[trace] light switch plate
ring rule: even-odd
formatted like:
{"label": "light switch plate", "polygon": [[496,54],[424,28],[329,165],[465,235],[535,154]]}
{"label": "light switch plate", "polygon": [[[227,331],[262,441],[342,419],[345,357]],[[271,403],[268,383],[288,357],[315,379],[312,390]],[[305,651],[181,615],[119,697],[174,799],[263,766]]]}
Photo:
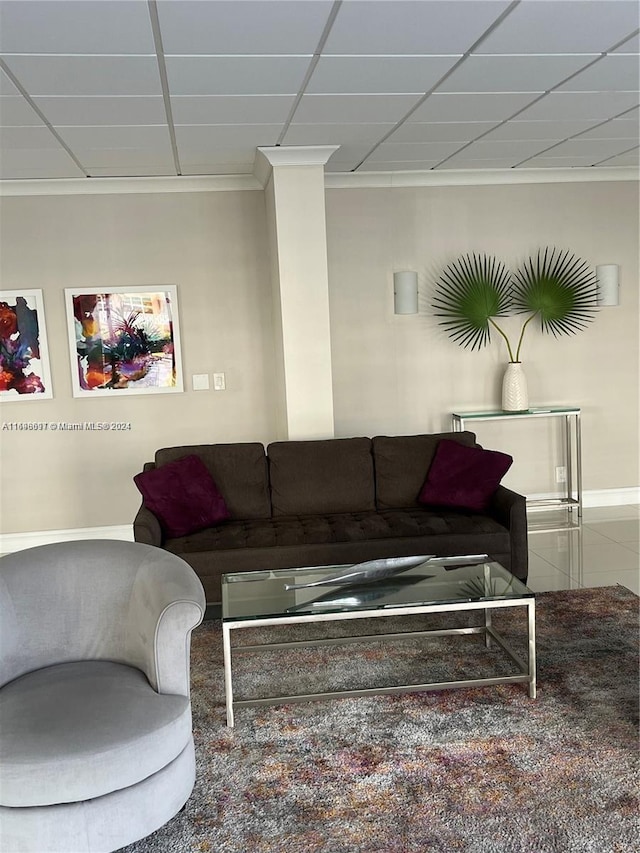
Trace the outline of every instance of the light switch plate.
{"label": "light switch plate", "polygon": [[209,390],[210,387],[209,382],[209,374],[197,374],[192,376],[192,386],[194,391],[203,390]]}
{"label": "light switch plate", "polygon": [[222,372],[218,373],[213,373],[214,386],[214,390],[221,391],[226,389],[225,376],[226,375]]}

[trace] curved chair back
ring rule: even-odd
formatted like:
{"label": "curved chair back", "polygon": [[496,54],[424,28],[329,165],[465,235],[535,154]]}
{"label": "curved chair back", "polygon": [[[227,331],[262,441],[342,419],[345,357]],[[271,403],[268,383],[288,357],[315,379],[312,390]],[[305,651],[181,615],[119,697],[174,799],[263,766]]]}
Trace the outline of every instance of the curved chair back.
{"label": "curved chair back", "polygon": [[201,583],[189,565],[177,556],[157,548],[139,543],[111,540],[89,540],[58,543],[29,549],[3,557],[0,563],[0,686],[28,672],[60,663],[89,659],[122,662],[142,669],[158,692],[177,692],[189,695],[188,675],[176,676],[175,660],[162,661],[163,632],[178,622],[189,630],[201,622],[204,614],[205,600]]}

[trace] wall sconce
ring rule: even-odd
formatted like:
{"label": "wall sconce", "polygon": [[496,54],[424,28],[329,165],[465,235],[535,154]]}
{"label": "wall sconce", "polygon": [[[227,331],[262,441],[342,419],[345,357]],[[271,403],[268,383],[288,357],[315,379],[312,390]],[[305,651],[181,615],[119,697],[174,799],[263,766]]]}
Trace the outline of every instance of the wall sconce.
{"label": "wall sconce", "polygon": [[619,305],[619,265],[613,264],[602,265],[596,266],[597,294],[597,304],[600,306],[615,306]]}
{"label": "wall sconce", "polygon": [[394,314],[418,314],[418,279],[417,272],[413,271],[403,271],[394,273]]}

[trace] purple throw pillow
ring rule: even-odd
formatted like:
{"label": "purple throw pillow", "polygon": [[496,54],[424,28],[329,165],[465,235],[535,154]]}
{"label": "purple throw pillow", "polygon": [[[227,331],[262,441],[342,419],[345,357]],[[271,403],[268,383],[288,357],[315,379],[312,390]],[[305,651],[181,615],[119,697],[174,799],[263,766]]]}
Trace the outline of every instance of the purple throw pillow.
{"label": "purple throw pillow", "polygon": [[487,450],[477,447],[469,447],[452,440],[442,439],[439,443],[424,484],[418,496],[418,502],[431,505],[481,511],[487,507],[502,478],[510,467],[513,461],[512,457],[502,452]]}
{"label": "purple throw pillow", "polygon": [[151,470],[136,475],[133,480],[143,496],[145,505],[157,516],[168,538],[180,537],[217,524],[229,518],[230,514],[223,497],[220,493],[211,475],[199,456],[189,455]]}

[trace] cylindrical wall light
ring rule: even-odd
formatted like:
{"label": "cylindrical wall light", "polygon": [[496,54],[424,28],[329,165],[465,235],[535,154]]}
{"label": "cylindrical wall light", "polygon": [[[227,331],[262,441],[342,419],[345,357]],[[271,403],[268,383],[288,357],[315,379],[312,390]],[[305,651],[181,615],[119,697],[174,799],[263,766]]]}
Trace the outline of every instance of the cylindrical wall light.
{"label": "cylindrical wall light", "polygon": [[596,266],[597,292],[597,304],[601,306],[615,306],[619,305],[619,265],[613,264],[602,265]]}
{"label": "cylindrical wall light", "polygon": [[418,314],[418,276],[416,271],[403,271],[394,273],[394,314]]}

